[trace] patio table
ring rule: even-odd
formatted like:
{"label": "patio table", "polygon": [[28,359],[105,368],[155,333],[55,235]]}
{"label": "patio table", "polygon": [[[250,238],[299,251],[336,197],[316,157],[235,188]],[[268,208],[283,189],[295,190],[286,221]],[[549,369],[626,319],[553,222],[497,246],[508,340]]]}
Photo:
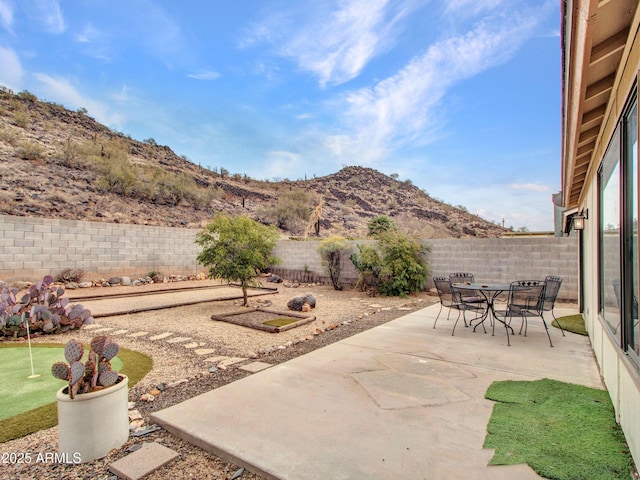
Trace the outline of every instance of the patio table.
{"label": "patio table", "polygon": [[468,283],[452,284],[453,288],[461,290],[479,291],[485,299],[487,303],[487,308],[483,315],[479,319],[473,329],[474,333],[478,325],[482,324],[484,332],[486,333],[486,329],[484,325],[485,320],[490,317],[492,328],[492,335],[495,335],[495,320],[497,320],[505,326],[505,328],[510,328],[513,334],[513,328],[495,315],[494,304],[495,300],[499,294],[510,289],[510,284],[484,283]]}

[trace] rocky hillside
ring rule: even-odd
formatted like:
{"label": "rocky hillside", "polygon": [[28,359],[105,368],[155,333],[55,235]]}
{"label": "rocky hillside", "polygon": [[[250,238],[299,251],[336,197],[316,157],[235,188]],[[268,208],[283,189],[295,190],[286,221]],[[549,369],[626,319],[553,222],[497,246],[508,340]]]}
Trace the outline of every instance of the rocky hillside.
{"label": "rocky hillside", "polygon": [[219,210],[234,215],[247,215],[261,222],[277,224],[284,236],[325,236],[337,234],[349,237],[360,237],[366,234],[366,224],[373,217],[384,214],[392,218],[401,229],[428,238],[471,237],[498,237],[504,231],[500,226],[447,204],[435,200],[409,182],[402,182],[369,168],[347,167],[332,175],[305,180],[272,182],[254,180],[242,174],[207,170],[174,153],[169,147],[157,145],[152,139],[138,141],[99,124],[82,111],[72,112],[57,104],[40,101],[31,93],[0,90],[0,213],[11,215],[168,226],[201,227]]}

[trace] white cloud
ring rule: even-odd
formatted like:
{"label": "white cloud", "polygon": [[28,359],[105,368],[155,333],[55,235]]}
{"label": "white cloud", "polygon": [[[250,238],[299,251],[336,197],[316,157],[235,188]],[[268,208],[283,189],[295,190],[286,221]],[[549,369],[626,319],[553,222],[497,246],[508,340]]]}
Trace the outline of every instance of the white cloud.
{"label": "white cloud", "polygon": [[199,80],[214,80],[220,77],[222,75],[219,73],[214,71],[206,70],[202,70],[200,71],[192,74],[188,74],[188,77]]}
{"label": "white cloud", "polygon": [[393,45],[393,34],[398,23],[421,5],[426,0],[403,0],[399,2],[393,2],[389,0],[341,0],[336,3],[328,4],[326,2],[304,3],[305,10],[294,11],[286,15],[280,12],[269,17],[265,22],[254,26],[251,32],[239,45],[244,48],[260,42],[278,43],[278,53],[295,61],[301,69],[312,73],[317,76],[321,87],[342,84],[358,76],[372,58],[390,49]]}
{"label": "white cloud", "polygon": [[523,14],[512,18],[491,18],[480,21],[475,28],[462,35],[455,36],[435,43],[423,54],[414,58],[403,68],[395,74],[371,86],[352,91],[346,94],[337,110],[344,111],[343,118],[344,131],[340,135],[348,135],[351,143],[360,151],[359,158],[368,157],[373,162],[379,154],[408,145],[419,145],[431,142],[440,134],[440,104],[443,98],[455,84],[508,60],[532,32],[538,21],[535,16]]}
{"label": "white cloud", "polygon": [[291,172],[299,171],[302,161],[300,154],[286,151],[272,151],[267,153],[267,161],[265,162],[263,171],[267,178],[288,178],[291,176]]}
{"label": "white cloud", "polygon": [[66,26],[60,6],[57,0],[36,0],[34,3],[32,12],[44,26],[47,32],[54,34],[61,34],[66,30]]}
{"label": "white cloud", "polygon": [[12,32],[13,22],[13,5],[8,2],[4,0],[0,0],[0,24],[6,31]]}
{"label": "white cloud", "polygon": [[450,14],[453,15],[473,16],[485,11],[492,11],[501,6],[504,2],[504,0],[446,0],[445,5],[446,3],[445,11]]}
{"label": "white cloud", "polygon": [[39,81],[42,86],[39,91],[43,92],[41,98],[49,98],[54,101],[59,102],[71,109],[86,108],[89,114],[94,117],[97,121],[116,129],[120,129],[125,120],[120,113],[113,112],[107,104],[92,99],[84,96],[66,79],[53,77],[45,74],[34,74],[35,78]]}
{"label": "white cloud", "polygon": [[100,36],[99,31],[95,28],[91,22],[88,22],[84,27],[81,32],[75,35],[75,40],[80,43],[92,43]]}
{"label": "white cloud", "polygon": [[519,184],[513,183],[509,185],[509,189],[517,190],[521,190],[539,192],[545,192],[550,191],[550,186],[544,185],[534,183]]}
{"label": "white cloud", "polygon": [[21,83],[24,72],[19,58],[14,50],[6,48],[0,46],[0,64],[2,67],[0,70],[0,84],[14,90],[17,90],[21,88]]}

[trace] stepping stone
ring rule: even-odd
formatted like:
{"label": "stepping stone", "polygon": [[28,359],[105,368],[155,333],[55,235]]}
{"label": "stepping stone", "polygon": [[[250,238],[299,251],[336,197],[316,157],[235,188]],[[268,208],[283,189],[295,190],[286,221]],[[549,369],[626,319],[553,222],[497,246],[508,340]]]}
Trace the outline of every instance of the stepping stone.
{"label": "stepping stone", "polygon": [[409,307],[398,307],[398,310],[401,311],[410,311],[414,309],[410,307]]}
{"label": "stepping stone", "polygon": [[198,349],[194,350],[195,353],[199,355],[209,355],[213,353],[215,353],[215,349],[211,348],[208,348],[204,349]]}
{"label": "stepping stone", "polygon": [[259,371],[263,370],[272,366],[272,364],[256,361],[258,362],[253,362],[249,364],[239,367],[242,370],[248,371],[252,373],[255,373]]}
{"label": "stepping stone", "polygon": [[118,331],[112,332],[112,335],[120,335],[124,334],[128,332],[128,330],[116,330]]}
{"label": "stepping stone", "polygon": [[215,363],[225,360],[229,358],[228,356],[216,356],[212,357],[205,359],[205,361]]}
{"label": "stepping stone", "polygon": [[149,332],[135,332],[137,333],[130,334],[129,337],[135,337],[135,338],[144,336],[148,335]]}
{"label": "stepping stone", "polygon": [[96,333],[105,332],[113,330],[113,328],[109,327],[105,327],[97,329],[93,332]]}
{"label": "stepping stone", "polygon": [[158,340],[166,338],[173,335],[174,334],[170,332],[166,332],[161,334],[160,334],[150,337],[150,340]]}
{"label": "stepping stone", "polygon": [[368,306],[372,308],[381,308],[384,306],[380,304],[375,304],[375,303],[373,304],[369,304]]}
{"label": "stepping stone", "polygon": [[193,342],[188,344],[182,345],[186,348],[191,349],[198,347],[200,345],[196,342]]}
{"label": "stepping stone", "polygon": [[191,340],[191,338],[189,337],[177,337],[167,340],[168,343],[180,343],[185,342]]}
{"label": "stepping stone", "polygon": [[232,357],[225,360],[224,360],[218,364],[218,368],[223,369],[223,370],[230,366],[244,361],[248,359],[244,358],[236,357]]}
{"label": "stepping stone", "polygon": [[83,329],[86,330],[93,330],[93,329],[101,327],[101,325],[99,324],[93,323],[95,324],[91,324],[83,326]]}
{"label": "stepping stone", "polygon": [[158,443],[154,442],[145,445],[139,449],[109,465],[109,471],[121,478],[129,480],[138,480],[168,463],[178,457],[178,453]]}

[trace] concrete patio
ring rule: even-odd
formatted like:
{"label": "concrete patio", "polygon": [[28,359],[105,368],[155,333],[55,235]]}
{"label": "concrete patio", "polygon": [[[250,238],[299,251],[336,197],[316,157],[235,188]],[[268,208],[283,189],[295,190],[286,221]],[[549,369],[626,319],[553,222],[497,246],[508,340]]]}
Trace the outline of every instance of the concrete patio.
{"label": "concrete patio", "polygon": [[[596,362],[587,337],[567,333],[565,338],[557,328],[550,328],[555,347],[550,347],[541,321],[530,319],[528,337],[514,335],[508,348],[504,329],[496,328],[495,336],[458,325],[455,336],[451,336],[453,321],[441,316],[436,329],[432,328],[440,305],[434,305],[290,361],[267,369],[154,414],[153,420],[175,434],[217,455],[270,479],[310,480],[399,479],[532,479],[539,478],[527,465],[489,466],[493,451],[482,448],[493,403],[483,398],[485,391],[496,380],[530,380],[549,378],[603,389]],[[557,317],[578,312],[567,308],[556,308]]]}

